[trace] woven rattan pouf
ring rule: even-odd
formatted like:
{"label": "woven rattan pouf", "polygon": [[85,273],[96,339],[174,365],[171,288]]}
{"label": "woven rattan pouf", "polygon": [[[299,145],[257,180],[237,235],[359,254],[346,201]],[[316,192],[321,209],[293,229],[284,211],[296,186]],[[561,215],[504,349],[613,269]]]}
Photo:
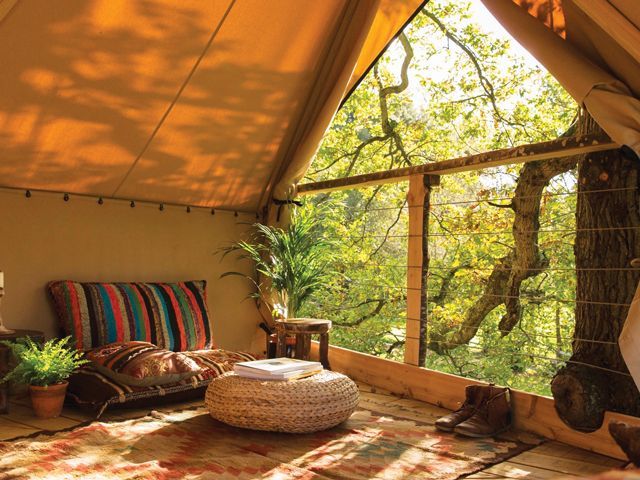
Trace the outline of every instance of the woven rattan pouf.
{"label": "woven rattan pouf", "polygon": [[223,374],[212,381],[206,392],[205,403],[213,418],[233,426],[257,430],[296,433],[304,433],[318,431],[333,427],[349,418],[358,404],[359,394],[357,385],[349,378],[341,374],[326,370],[318,374],[303,379],[290,381],[262,381],[241,377],[231,372]]}

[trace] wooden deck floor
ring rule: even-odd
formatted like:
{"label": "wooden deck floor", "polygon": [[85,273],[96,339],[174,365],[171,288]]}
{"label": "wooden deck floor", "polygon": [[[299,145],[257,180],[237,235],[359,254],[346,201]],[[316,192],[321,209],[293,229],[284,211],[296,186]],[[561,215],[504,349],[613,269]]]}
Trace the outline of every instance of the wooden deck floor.
{"label": "wooden deck floor", "polygon": [[[471,480],[522,479],[545,479],[594,475],[609,470],[627,466],[624,462],[557,442],[547,441],[521,454],[466,477]],[[65,408],[61,417],[49,420],[40,420],[33,416],[28,399],[29,398],[12,398],[9,415],[0,415],[0,441],[31,435],[43,431],[51,431],[67,429],[91,420],[91,416],[86,412],[73,408]],[[400,398],[360,383],[361,397],[361,406],[379,412],[416,420],[433,420],[448,412],[444,409],[419,401]],[[103,415],[102,420],[115,421],[145,416],[149,410],[114,410]],[[203,403],[200,401],[192,403],[184,403],[158,408],[161,412],[179,409]],[[510,434],[524,441],[537,439],[525,432],[513,432]]]}

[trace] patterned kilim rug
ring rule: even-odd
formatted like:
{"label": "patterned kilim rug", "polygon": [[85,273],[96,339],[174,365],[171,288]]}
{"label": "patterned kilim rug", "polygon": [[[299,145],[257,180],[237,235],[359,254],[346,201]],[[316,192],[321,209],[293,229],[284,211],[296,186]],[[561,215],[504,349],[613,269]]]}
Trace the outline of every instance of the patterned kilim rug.
{"label": "patterned kilim rug", "polygon": [[167,413],[153,413],[145,418],[109,423],[97,422],[69,431],[22,440],[0,443],[0,479],[40,478],[53,479],[257,479],[455,479],[506,459],[530,447],[520,442],[489,439],[466,439],[450,434],[439,433],[431,424],[360,409],[346,422],[333,429],[313,434],[298,435],[257,432],[233,428],[213,420],[203,408]]}

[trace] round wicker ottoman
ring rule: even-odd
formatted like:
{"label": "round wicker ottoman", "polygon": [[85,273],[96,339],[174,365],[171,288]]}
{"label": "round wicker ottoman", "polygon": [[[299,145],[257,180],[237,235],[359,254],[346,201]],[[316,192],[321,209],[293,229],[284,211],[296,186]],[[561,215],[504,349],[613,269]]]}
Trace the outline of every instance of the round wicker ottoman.
{"label": "round wicker ottoman", "polygon": [[226,373],[211,381],[205,396],[205,403],[213,418],[233,426],[257,430],[296,433],[305,433],[328,429],[348,419],[358,405],[359,393],[357,385],[349,378],[341,374],[326,370],[318,374],[294,381],[262,381],[241,377],[232,372]]}

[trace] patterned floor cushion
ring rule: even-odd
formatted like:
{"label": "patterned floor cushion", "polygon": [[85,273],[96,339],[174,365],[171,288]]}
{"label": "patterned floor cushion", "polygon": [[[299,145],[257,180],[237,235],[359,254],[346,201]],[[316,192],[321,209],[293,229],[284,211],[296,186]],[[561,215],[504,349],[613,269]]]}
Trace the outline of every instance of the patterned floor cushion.
{"label": "patterned floor cushion", "polygon": [[203,373],[177,383],[151,387],[138,387],[121,384],[107,377],[91,366],[83,367],[69,378],[68,396],[78,405],[96,409],[98,418],[107,407],[119,405],[134,408],[157,405],[162,401],[177,401],[190,399],[205,395],[204,391],[212,379],[224,372],[232,370],[235,363],[242,361],[254,360],[255,358],[249,354],[216,349],[182,352],[191,358],[203,369]]}
{"label": "patterned floor cushion", "polygon": [[180,382],[202,373],[202,368],[192,359],[183,353],[166,350],[147,342],[132,341],[134,342],[118,342],[92,349],[85,353],[85,356],[97,370],[118,383],[136,386],[146,386],[163,385]]}

